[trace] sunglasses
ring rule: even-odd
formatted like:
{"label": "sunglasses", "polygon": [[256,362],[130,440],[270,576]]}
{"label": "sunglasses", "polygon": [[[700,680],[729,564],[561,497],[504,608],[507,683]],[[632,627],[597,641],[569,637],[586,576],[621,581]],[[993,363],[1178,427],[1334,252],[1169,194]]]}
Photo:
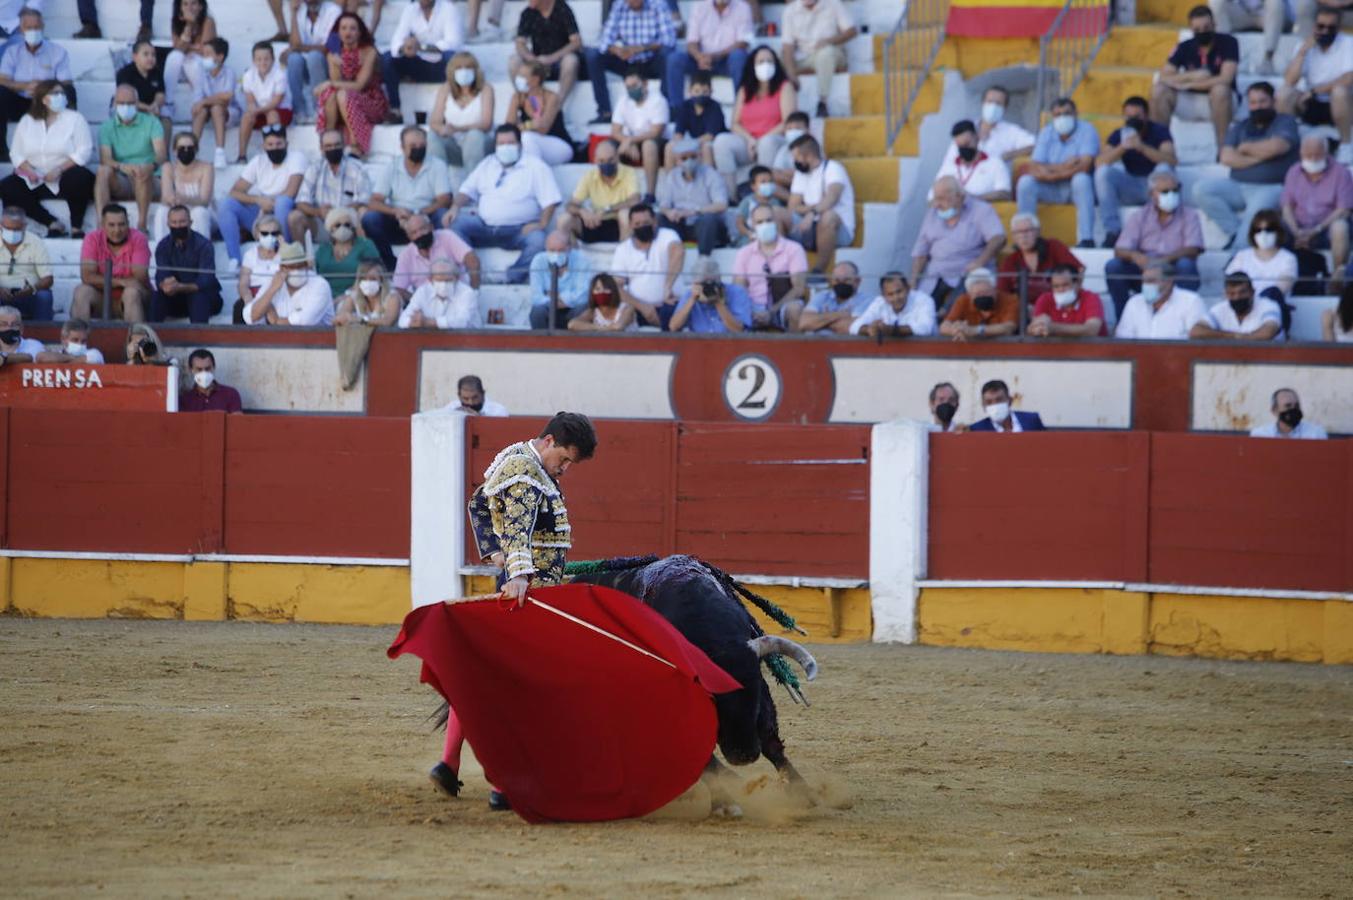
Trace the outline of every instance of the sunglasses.
{"label": "sunglasses", "polygon": [[281,236],[281,231],[259,231],[260,236]]}

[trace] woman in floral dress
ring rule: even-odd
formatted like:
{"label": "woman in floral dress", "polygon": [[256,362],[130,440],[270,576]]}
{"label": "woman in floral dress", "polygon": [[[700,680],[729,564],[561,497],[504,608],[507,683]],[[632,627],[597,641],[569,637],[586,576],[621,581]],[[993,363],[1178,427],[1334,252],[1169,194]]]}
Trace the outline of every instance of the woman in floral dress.
{"label": "woman in floral dress", "polygon": [[363,21],[353,13],[344,13],[337,21],[328,44],[329,80],[315,87],[318,113],[316,127],[321,132],[330,127],[342,127],[350,154],[363,158],[369,150],[374,125],[382,122],[388,108],[378,69],[378,55],[372,35]]}

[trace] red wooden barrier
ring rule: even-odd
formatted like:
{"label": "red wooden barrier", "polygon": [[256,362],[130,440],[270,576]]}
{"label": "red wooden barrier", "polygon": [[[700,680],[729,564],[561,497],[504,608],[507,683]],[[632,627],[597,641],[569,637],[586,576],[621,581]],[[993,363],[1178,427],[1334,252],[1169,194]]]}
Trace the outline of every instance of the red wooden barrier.
{"label": "red wooden barrier", "polygon": [[85,410],[172,411],[177,410],[179,369],[153,366],[22,364],[0,367],[0,407]]}

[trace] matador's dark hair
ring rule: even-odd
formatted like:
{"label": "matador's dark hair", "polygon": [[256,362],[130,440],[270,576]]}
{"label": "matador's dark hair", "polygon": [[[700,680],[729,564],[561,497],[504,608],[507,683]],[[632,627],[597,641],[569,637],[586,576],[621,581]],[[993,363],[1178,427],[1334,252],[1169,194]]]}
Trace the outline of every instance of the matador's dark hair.
{"label": "matador's dark hair", "polygon": [[587,460],[593,456],[597,443],[595,430],[589,418],[583,414],[560,411],[552,418],[542,431],[540,437],[552,436],[556,445],[564,447],[574,447],[578,452],[578,460]]}

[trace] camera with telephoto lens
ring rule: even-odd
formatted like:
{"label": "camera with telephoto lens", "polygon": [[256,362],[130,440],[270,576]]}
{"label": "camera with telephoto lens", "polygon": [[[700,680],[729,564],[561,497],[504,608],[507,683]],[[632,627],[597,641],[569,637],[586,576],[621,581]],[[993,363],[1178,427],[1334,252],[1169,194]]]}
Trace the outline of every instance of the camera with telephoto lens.
{"label": "camera with telephoto lens", "polygon": [[158,346],[153,340],[145,339],[139,345],[139,351],[141,356],[146,359],[154,357],[158,351]]}
{"label": "camera with telephoto lens", "polygon": [[713,302],[719,298],[722,287],[722,282],[712,279],[702,282],[701,287],[702,299],[708,302]]}

